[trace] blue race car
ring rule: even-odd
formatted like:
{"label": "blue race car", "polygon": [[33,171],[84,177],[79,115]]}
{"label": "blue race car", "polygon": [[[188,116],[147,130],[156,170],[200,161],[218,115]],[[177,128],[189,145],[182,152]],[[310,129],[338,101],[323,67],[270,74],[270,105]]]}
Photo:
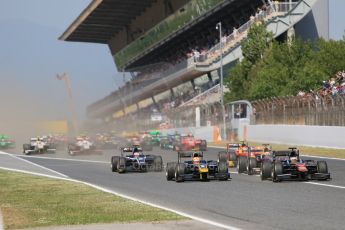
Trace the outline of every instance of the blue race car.
{"label": "blue race car", "polygon": [[[127,172],[143,172],[154,171],[158,172],[163,170],[163,162],[161,156],[151,155],[145,155],[140,147],[135,146],[133,147],[128,147],[120,148],[121,152],[121,156],[112,156],[111,161],[111,168],[112,172],[124,173]],[[124,155],[129,152],[131,154]]]}

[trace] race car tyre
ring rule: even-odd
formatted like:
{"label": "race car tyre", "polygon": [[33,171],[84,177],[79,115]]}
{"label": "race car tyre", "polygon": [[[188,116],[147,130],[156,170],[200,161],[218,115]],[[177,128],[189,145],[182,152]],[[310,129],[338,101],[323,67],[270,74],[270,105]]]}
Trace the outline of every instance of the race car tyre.
{"label": "race car tyre", "polygon": [[222,151],[218,153],[218,162],[227,162],[228,160],[228,156],[226,152],[224,151]]}
{"label": "race car tyre", "polygon": [[257,162],[255,158],[248,158],[247,167],[247,171],[248,175],[252,175],[254,174],[254,170],[253,169],[257,167]]}
{"label": "race car tyre", "polygon": [[155,156],[154,159],[154,171],[159,172],[163,170],[163,161],[161,156]]}
{"label": "race car tyre", "polygon": [[262,162],[261,170],[260,172],[260,176],[261,180],[266,180],[271,176],[272,164],[270,161],[266,161]]}
{"label": "race car tyre", "polygon": [[184,180],[183,176],[185,172],[185,164],[183,163],[179,163],[176,165],[175,172],[175,181],[178,182],[183,182]]}
{"label": "race car tyre", "polygon": [[116,172],[117,170],[118,162],[120,157],[118,156],[112,156],[111,159],[111,170],[112,172]]}
{"label": "race car tyre", "polygon": [[274,165],[272,172],[273,176],[272,174],[272,178],[273,182],[278,182],[281,180],[278,178],[278,174],[279,175],[283,174],[283,167],[281,162],[275,162]]}
{"label": "race car tyre", "polygon": [[124,157],[119,157],[119,159],[117,169],[118,173],[125,173],[126,171],[126,158]]}
{"label": "race car tyre", "polygon": [[31,146],[30,144],[23,144],[23,153],[26,155],[30,155],[30,152],[26,152],[26,150],[30,150]]}
{"label": "race car tyre", "polygon": [[317,172],[320,173],[328,173],[328,167],[326,162],[324,161],[318,161],[317,164]]}
{"label": "race car tyre", "polygon": [[248,163],[247,157],[241,156],[243,157],[239,157],[238,160],[237,168],[238,172],[238,173],[242,173],[246,171],[247,167],[247,161]]}
{"label": "race car tyre", "polygon": [[175,176],[175,170],[177,163],[175,162],[168,162],[166,166],[166,178],[168,181],[172,180]]}
{"label": "race car tyre", "polygon": [[[218,167],[218,173],[221,174],[225,175],[225,174],[227,175],[228,174],[228,170],[227,163],[225,162],[221,162],[223,161],[219,162]],[[227,177],[220,177],[219,180],[226,180],[228,179],[228,175]]]}

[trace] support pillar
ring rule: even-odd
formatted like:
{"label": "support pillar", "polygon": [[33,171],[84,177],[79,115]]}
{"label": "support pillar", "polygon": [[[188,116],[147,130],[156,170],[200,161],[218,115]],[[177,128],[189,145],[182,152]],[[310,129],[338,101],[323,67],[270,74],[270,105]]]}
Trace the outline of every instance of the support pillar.
{"label": "support pillar", "polygon": [[175,92],[174,92],[173,88],[170,88],[171,98],[171,100],[174,100],[175,96]]}
{"label": "support pillar", "polygon": [[194,92],[196,91],[195,84],[194,78],[193,80],[192,78],[191,82]]}

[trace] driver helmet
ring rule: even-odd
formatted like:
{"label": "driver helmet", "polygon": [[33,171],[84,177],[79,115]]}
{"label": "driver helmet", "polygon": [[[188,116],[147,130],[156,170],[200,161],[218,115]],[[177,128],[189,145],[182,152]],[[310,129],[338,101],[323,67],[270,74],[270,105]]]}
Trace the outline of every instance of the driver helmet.
{"label": "driver helmet", "polygon": [[199,164],[201,160],[201,159],[198,153],[196,152],[197,153],[193,153],[193,157],[192,160],[193,164]]}

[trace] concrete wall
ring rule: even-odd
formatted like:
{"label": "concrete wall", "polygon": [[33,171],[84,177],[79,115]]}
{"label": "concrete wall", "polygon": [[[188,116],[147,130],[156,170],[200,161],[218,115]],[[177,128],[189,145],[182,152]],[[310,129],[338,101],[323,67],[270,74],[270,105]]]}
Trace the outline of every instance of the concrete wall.
{"label": "concrete wall", "polygon": [[295,28],[296,36],[305,39],[309,39],[314,40],[320,37],[324,38],[325,39],[329,39],[329,0],[319,0],[315,5],[310,13],[297,24],[296,23]]}
{"label": "concrete wall", "polygon": [[281,143],[295,145],[322,147],[341,148],[345,148],[345,127],[317,126],[291,125],[249,125],[247,128],[247,139],[250,141],[270,143]]}

